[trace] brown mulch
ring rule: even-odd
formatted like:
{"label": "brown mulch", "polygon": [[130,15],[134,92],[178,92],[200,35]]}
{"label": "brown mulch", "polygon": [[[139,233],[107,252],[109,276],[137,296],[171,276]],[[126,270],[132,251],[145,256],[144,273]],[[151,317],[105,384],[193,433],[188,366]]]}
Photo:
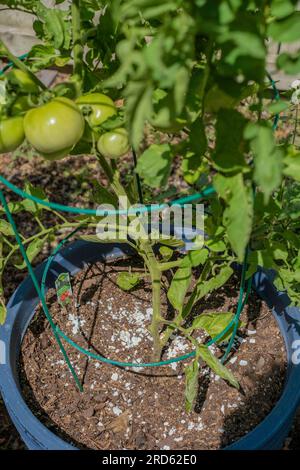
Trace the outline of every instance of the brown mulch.
{"label": "brown mulch", "polygon": [[[84,386],[82,395],[76,390],[42,312],[38,312],[25,336],[21,352],[21,383],[27,402],[37,417],[63,437],[81,448],[104,449],[175,449],[214,449],[226,446],[244,435],[260,423],[270,411],[280,396],[284,382],[286,361],[284,344],[275,320],[265,304],[253,295],[241,318],[245,324],[239,332],[234,353],[229,361],[228,366],[240,382],[241,390],[235,390],[204,366],[201,373],[195,408],[190,414],[186,412],[184,404],[184,366],[187,362],[156,368],[138,368],[126,370],[86,358],[71,347],[67,347],[70,359]],[[151,289],[148,283],[143,284],[131,293],[121,291],[116,285],[116,275],[128,267],[123,262],[118,265],[92,265],[77,275],[73,282],[73,303],[64,310],[56,300],[55,290],[48,293],[48,302],[52,316],[61,329],[81,346],[101,355],[126,362],[151,362],[152,341],[147,329],[151,315]],[[198,306],[195,313],[233,311],[237,302],[237,278],[233,280]],[[165,352],[164,359],[181,355],[191,350],[190,344],[181,336],[177,334]],[[171,316],[170,307],[162,295],[162,309],[165,315]],[[216,355],[220,354],[218,348],[212,348]]]}

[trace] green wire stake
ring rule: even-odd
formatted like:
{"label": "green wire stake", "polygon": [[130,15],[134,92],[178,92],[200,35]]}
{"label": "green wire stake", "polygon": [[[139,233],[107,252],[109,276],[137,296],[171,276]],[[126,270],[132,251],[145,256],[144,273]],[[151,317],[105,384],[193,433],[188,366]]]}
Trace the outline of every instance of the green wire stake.
{"label": "green wire stake", "polygon": [[1,189],[0,190],[0,199],[6,214],[8,220],[14,232],[15,237],[20,249],[22,255],[27,266],[28,270],[33,282],[35,288],[42,304],[43,309],[52,329],[53,333],[62,353],[67,364],[73,377],[80,392],[83,392],[83,388],[77,375],[70,361],[65,349],[57,332],[55,323],[53,321],[42,293],[36,276],[34,270],[28,257],[25,249],[20,237],[15,223],[11,213],[8,206],[6,199]]}

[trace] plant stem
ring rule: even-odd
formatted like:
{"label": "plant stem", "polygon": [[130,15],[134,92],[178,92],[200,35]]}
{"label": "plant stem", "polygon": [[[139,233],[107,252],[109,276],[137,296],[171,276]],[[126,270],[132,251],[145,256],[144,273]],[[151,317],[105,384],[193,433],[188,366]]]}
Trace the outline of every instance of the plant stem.
{"label": "plant stem", "polygon": [[152,285],[152,303],[153,311],[151,324],[149,330],[152,336],[153,340],[153,361],[159,361],[161,357],[162,349],[162,345],[160,337],[161,317],[161,272],[158,266],[158,263],[155,257],[155,255],[151,246],[148,242],[141,242],[140,246],[145,263],[150,273]]}
{"label": "plant stem", "polygon": [[71,8],[72,16],[72,24],[73,46],[73,58],[74,62],[73,71],[74,75],[77,79],[78,87],[78,94],[80,94],[82,88],[83,74],[83,49],[81,31],[81,25],[80,4],[80,0],[74,0],[72,3],[72,10]]}
{"label": "plant stem", "polygon": [[[147,241],[136,240],[136,251],[142,256],[151,276],[152,288],[152,298],[153,310],[152,321],[149,330],[153,339],[153,361],[159,361],[161,356],[162,348],[160,337],[161,315],[161,281],[162,273],[158,262],[156,259],[151,243]],[[125,189],[119,179],[119,175],[118,171],[111,168],[105,158],[101,154],[97,152],[97,157],[115,193],[118,197],[125,196],[130,200]]]}
{"label": "plant stem", "polygon": [[[196,301],[198,293],[197,288],[195,288],[189,299],[187,303],[178,314],[172,322],[173,327],[169,327],[165,330],[161,340],[162,346],[163,348],[167,343],[175,328],[180,329],[183,322],[189,315]],[[209,267],[210,265],[208,261],[207,261],[203,268],[201,275],[198,282],[202,283],[206,279],[209,272]]]}
{"label": "plant stem", "polygon": [[30,78],[42,89],[47,91],[47,87],[38,79],[34,73],[32,73],[24,63],[9,50],[5,43],[1,40],[0,41],[0,50],[9,60],[11,62],[15,65],[15,67],[21,70],[30,76]]}
{"label": "plant stem", "polygon": [[201,82],[200,90],[199,91],[199,95],[201,102],[202,106],[201,107],[201,112],[203,118],[204,112],[204,104],[205,92],[207,84],[209,79],[211,66],[211,62],[213,54],[213,45],[214,43],[212,39],[209,39],[208,42],[206,50],[206,64],[204,69],[203,78]]}

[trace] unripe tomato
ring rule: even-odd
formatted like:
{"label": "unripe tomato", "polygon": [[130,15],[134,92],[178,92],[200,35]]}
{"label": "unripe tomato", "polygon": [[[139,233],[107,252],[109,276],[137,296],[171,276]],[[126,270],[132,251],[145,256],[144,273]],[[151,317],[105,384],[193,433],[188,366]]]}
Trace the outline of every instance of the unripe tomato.
{"label": "unripe tomato", "polygon": [[22,70],[18,69],[12,69],[6,76],[7,80],[13,85],[19,87],[22,92],[25,93],[37,93],[39,92],[39,88],[38,86],[28,74]]}
{"label": "unripe tomato", "polygon": [[122,156],[128,152],[130,148],[129,142],[128,135],[127,131],[123,128],[118,128],[113,131],[103,134],[100,138],[97,145],[99,151],[104,157],[112,159],[116,159]]}
{"label": "unripe tomato", "polygon": [[57,160],[63,158],[68,155],[73,147],[81,138],[83,134],[85,124],[84,119],[79,109],[74,102],[66,98],[61,97],[55,99],[48,103],[40,107],[30,110],[26,115],[24,121],[24,126],[26,138],[33,147],[46,158],[50,160]]}
{"label": "unripe tomato", "polygon": [[87,106],[91,107],[91,113],[87,116],[87,120],[89,124],[92,128],[98,126],[102,124],[108,119],[113,116],[117,114],[117,110],[113,101],[111,98],[101,93],[92,93],[81,96],[75,101],[82,110]]}
{"label": "unripe tomato", "polygon": [[11,118],[7,118],[0,121],[0,153],[4,153],[13,151],[17,149],[21,145],[24,140],[25,136],[24,132],[23,117],[13,117]]}

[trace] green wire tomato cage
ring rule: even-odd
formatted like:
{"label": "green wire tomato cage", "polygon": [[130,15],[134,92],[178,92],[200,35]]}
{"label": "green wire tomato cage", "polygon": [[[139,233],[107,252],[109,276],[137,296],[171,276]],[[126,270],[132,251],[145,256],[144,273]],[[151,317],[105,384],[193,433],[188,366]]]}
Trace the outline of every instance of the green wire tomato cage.
{"label": "green wire tomato cage", "polygon": [[[62,354],[79,390],[83,392],[83,387],[75,370],[71,363],[62,341],[64,341],[83,354],[89,357],[114,366],[125,368],[159,367],[186,360],[196,356],[195,351],[164,361],[143,363],[121,362],[104,357],[80,346],[65,334],[55,323],[52,317],[46,302],[46,295],[45,288],[47,276],[52,263],[55,257],[62,247],[80,230],[84,228],[84,225],[80,225],[63,239],[53,251],[46,263],[40,284],[27,254],[13,217],[2,189],[0,187],[0,200],[5,212],[7,219],[13,230],[16,240],[41,303],[45,315],[51,327],[53,334]],[[22,190],[0,175],[0,182],[8,189],[12,191],[21,198],[30,200],[40,205],[56,210],[73,214],[82,215],[125,215],[136,214],[137,209],[121,210],[105,210],[101,211],[92,209],[63,205],[53,202],[45,201]],[[222,363],[226,360],[232,348],[238,329],[240,316],[249,297],[251,290],[252,282],[252,278],[246,280],[247,262],[249,249],[247,248],[243,262],[237,309],[234,317],[223,331],[207,343],[208,347],[218,342],[226,333],[232,329],[232,334],[222,359]],[[167,204],[158,204],[150,206],[141,206],[140,213],[159,211],[167,207],[178,205],[184,206],[186,204],[210,197],[217,191],[210,185],[201,192],[177,199]],[[280,98],[279,92],[274,81],[271,76],[267,74],[273,88],[275,101]],[[276,130],[279,120],[279,115],[275,115],[272,129]],[[0,72],[2,76],[6,70],[14,65],[10,62]],[[24,59],[28,56],[26,54],[19,58]],[[252,195],[255,197],[255,190]]]}

